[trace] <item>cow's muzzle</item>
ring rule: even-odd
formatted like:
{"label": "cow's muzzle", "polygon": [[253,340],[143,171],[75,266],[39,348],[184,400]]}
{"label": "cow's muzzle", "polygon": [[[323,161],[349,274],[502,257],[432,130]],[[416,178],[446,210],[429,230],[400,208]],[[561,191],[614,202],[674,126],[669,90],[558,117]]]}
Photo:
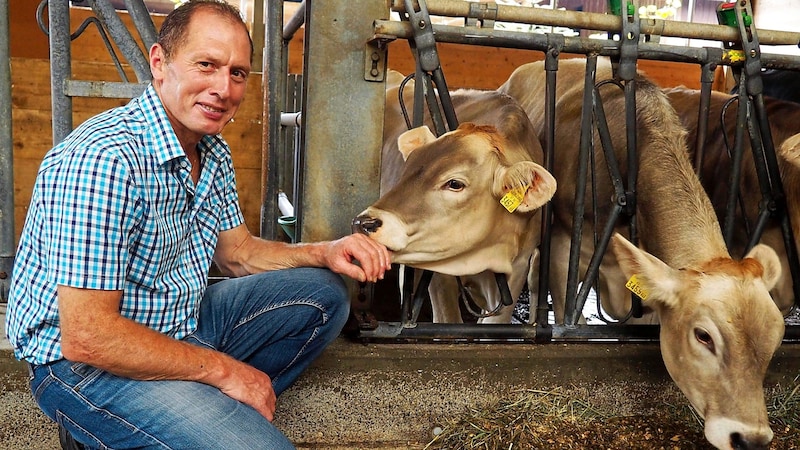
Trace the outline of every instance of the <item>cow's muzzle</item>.
{"label": "cow's muzzle", "polygon": [[360,233],[368,235],[375,232],[382,225],[382,221],[379,219],[364,215],[355,217],[352,222],[351,227],[353,233]]}

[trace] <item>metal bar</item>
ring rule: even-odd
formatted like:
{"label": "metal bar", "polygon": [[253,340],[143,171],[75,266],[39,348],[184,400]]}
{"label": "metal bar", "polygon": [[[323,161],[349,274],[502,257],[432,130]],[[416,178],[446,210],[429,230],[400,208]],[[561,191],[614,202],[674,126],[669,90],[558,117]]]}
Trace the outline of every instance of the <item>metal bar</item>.
{"label": "metal bar", "polygon": [[[548,47],[547,35],[503,30],[489,30],[481,28],[468,28],[445,25],[433,25],[437,42],[546,51]],[[698,63],[713,62],[718,64],[733,65],[739,54],[728,50],[720,53],[714,49],[685,47],[648,43],[639,43],[639,59],[655,59],[675,62]],[[581,54],[595,54],[599,56],[613,56],[619,54],[619,43],[613,40],[566,37],[563,52]],[[375,33],[409,40],[413,35],[410,25],[403,22],[382,20],[375,20]],[[770,68],[791,68],[797,66],[797,56],[777,54],[761,53],[762,66]]]}
{"label": "metal bar", "polygon": [[702,179],[702,166],[704,158],[704,149],[707,133],[708,122],[710,109],[710,100],[714,75],[715,64],[706,63],[701,66],[701,93],[698,114],[698,122],[694,160],[695,172],[699,180]]}
{"label": "metal bar", "polygon": [[[609,14],[559,10],[546,8],[536,8],[502,5],[498,5],[496,19],[497,21],[556,26],[578,29],[605,31],[620,31],[622,27],[622,17]],[[645,34],[669,37],[677,37],[734,42],[739,42],[741,37],[737,30],[724,25],[691,23],[678,21],[654,19],[646,19],[641,21],[641,33]],[[431,15],[469,18],[471,2],[459,0],[427,0],[428,11]],[[775,31],[771,30],[757,30],[762,45],[796,45],[800,40],[800,32]],[[405,12],[404,0],[392,0],[392,9],[399,12]],[[469,32],[476,31],[476,27],[470,27]]]}
{"label": "metal bar", "polygon": [[94,13],[103,24],[122,53],[132,68],[139,82],[146,82],[150,81],[152,76],[149,65],[148,59],[123,22],[117,13],[113,5],[107,0],[89,0]]}
{"label": "metal bar", "polygon": [[[546,86],[545,95],[545,139],[543,151],[544,160],[543,164],[546,170],[553,173],[554,169],[555,143],[555,120],[558,59],[563,42],[563,35],[548,34],[551,45],[545,55]],[[542,221],[541,226],[542,234],[539,250],[538,299],[531,299],[531,308],[536,300],[536,316],[537,336],[547,331],[549,335],[550,329],[547,318],[549,310],[548,303],[550,263],[551,257],[551,236],[553,213],[553,205],[548,201],[542,208]]]}
{"label": "metal bar", "polygon": [[71,62],[71,48],[69,3],[62,0],[48,0],[49,41],[50,45],[49,51],[51,76],[51,92],[52,126],[53,143],[57,144],[71,132],[73,127],[72,110],[72,99],[66,93],[66,89],[63,80],[72,79]]}
{"label": "metal bar", "polygon": [[147,87],[147,83],[106,82],[102,81],[88,81],[70,80],[68,79],[63,82],[65,95],[72,97],[124,98],[130,99],[141,95]]}
{"label": "metal bar", "polygon": [[[750,105],[749,100],[744,93],[744,79],[740,77],[740,92],[738,96],[737,117],[737,125],[735,131],[733,150],[728,155],[732,162],[728,182],[729,189],[726,204],[725,215],[720,225],[722,229],[725,242],[729,249],[732,242],[733,230],[733,225],[739,191],[739,179],[740,165],[736,161],[741,161],[741,157],[743,152],[744,138],[744,133],[748,120]],[[758,176],[762,194],[763,196],[769,187],[765,185],[763,176]],[[765,173],[765,169],[760,168],[758,165],[759,160],[755,158],[756,170],[759,174]],[[743,217],[745,212],[743,209]]]}
{"label": "metal bar", "polygon": [[352,217],[377,199],[379,194],[380,154],[383,138],[383,120],[385,101],[385,83],[364,79],[365,44],[374,36],[374,19],[389,17],[388,5],[382,0],[351,0],[346,2],[309,2],[306,7],[303,98],[304,180],[298,220],[299,241],[315,241],[335,238],[350,233]]}
{"label": "metal bar", "polygon": [[575,183],[576,187],[574,201],[572,231],[566,292],[565,309],[565,324],[577,324],[578,320],[577,304],[578,274],[580,263],[582,236],[585,214],[585,198],[587,181],[588,161],[590,157],[593,129],[592,125],[594,88],[595,82],[597,58],[591,55],[586,61],[586,68],[584,80],[583,102],[581,120],[579,159]]}
{"label": "metal bar", "polygon": [[[288,20],[283,28],[282,35],[283,39],[287,41],[291,40],[302,25],[303,25],[305,21],[306,2],[307,1],[303,0],[300,4],[298,8],[295,12],[293,16]],[[280,2],[273,2],[276,3],[282,3]]]}
{"label": "metal bar", "polygon": [[125,0],[126,8],[144,45],[146,51],[149,51],[150,47],[157,41],[157,31],[154,23],[147,8],[142,0]]}
{"label": "metal bar", "polygon": [[[407,22],[413,27],[413,38],[416,60],[418,68],[417,73],[422,72],[431,78],[432,83],[436,86],[439,96],[437,102],[432,90],[428,92],[428,103],[433,118],[438,115],[434,111],[434,104],[437,111],[441,109],[447,122],[447,130],[451,131],[456,129],[458,125],[451,99],[440,63],[431,21],[424,0],[417,0],[415,8],[406,8]],[[443,134],[437,126],[437,135]],[[413,0],[406,0],[409,5]]]}
{"label": "metal bar", "polygon": [[[438,342],[469,342],[480,341],[484,342],[501,341],[507,343],[523,343],[542,342],[537,335],[537,327],[525,325],[499,324],[454,324],[418,323],[413,327],[406,327],[396,322],[380,322],[376,329],[362,331],[358,336],[365,341],[378,340],[387,340],[411,342],[427,341]],[[551,342],[658,342],[659,327],[655,325],[613,325],[607,326],[583,325],[567,326],[553,324]]]}
{"label": "metal bar", "polygon": [[11,71],[10,61],[9,18],[9,5],[8,0],[0,0],[0,117],[4,118],[0,123],[0,303],[7,303],[11,275],[15,254],[15,232],[13,158]]}
{"label": "metal bar", "polygon": [[[276,222],[278,215],[277,193],[279,188],[279,163],[284,145],[281,128],[281,114],[284,109],[288,68],[288,42],[283,39],[283,1],[268,2],[265,10],[266,34],[266,41],[262,83],[265,99],[263,115],[263,135],[262,160],[262,183],[260,237],[267,239],[276,239],[278,232],[278,226]],[[295,200],[294,207],[297,216],[301,206]]]}
{"label": "metal bar", "polygon": [[[500,342],[508,344],[519,343],[536,343],[541,342],[537,336],[536,327],[525,325],[499,324],[451,324],[417,323],[415,327],[407,328],[396,322],[379,322],[377,327],[371,330],[361,330],[358,337],[363,341],[397,342],[414,343],[422,342],[443,343],[489,342]],[[607,343],[611,342],[626,343],[658,343],[660,327],[656,325],[553,325],[551,343]],[[786,327],[783,343],[788,344],[800,342],[800,327]]]}

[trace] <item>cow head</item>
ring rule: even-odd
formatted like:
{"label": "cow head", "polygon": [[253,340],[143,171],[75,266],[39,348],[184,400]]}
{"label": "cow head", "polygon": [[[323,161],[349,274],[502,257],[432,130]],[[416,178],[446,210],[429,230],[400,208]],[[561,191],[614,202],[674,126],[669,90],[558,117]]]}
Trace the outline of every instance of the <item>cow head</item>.
{"label": "cow head", "polygon": [[394,262],[450,275],[471,275],[487,270],[499,273],[509,273],[524,235],[532,230],[529,224],[534,212],[552,197],[556,188],[556,181],[543,167],[507,148],[506,141],[494,127],[464,123],[456,130],[436,138],[426,126],[407,131],[398,138],[398,147],[406,161],[398,184],[353,220],[354,231],[364,232],[393,251]]}
{"label": "cow head", "polygon": [[769,247],[759,244],[741,261],[721,258],[712,260],[696,268],[675,269],[635,246],[619,235],[615,235],[613,240],[614,250],[626,278],[632,277],[633,290],[641,290],[644,302],[658,311],[661,324],[660,342],[664,363],[674,381],[705,420],[705,434],[710,443],[721,449],[766,449],[774,434],[769,426],[763,392],[763,382],[768,365],[774,353],[781,343],[784,331],[784,319],[768,293],[782,271],[776,253]]}

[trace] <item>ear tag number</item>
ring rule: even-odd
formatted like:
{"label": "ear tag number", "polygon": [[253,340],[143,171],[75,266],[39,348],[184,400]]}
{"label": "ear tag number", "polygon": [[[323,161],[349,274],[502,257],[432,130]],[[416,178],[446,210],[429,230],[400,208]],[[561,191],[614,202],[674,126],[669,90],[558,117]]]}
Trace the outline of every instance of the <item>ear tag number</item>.
{"label": "ear tag number", "polygon": [[649,293],[641,283],[636,275],[632,275],[625,285],[627,289],[628,289],[633,293],[640,297],[642,300],[646,300],[649,295]]}
{"label": "ear tag number", "polygon": [[523,185],[515,188],[509,191],[501,198],[500,202],[508,211],[512,213],[519,207],[523,200],[528,188],[528,185]]}

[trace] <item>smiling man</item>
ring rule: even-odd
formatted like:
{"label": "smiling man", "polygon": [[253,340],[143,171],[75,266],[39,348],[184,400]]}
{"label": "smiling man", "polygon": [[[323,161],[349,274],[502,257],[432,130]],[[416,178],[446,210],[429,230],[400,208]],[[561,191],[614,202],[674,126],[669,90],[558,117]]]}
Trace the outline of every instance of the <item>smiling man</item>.
{"label": "smiling man", "polygon": [[[284,449],[294,447],[272,423],[277,398],[340,332],[348,316],[349,298],[341,274],[360,281],[377,281],[391,265],[389,251],[362,234],[331,241],[288,245],[251,236],[242,219],[229,147],[219,135],[242,103],[251,66],[252,42],[238,9],[220,1],[192,0],[180,6],[165,19],[156,44],[149,51],[153,83],[128,105],[101,114],[85,122],[46,155],[40,167],[15,262],[7,314],[7,333],[18,357],[30,366],[32,392],[42,411],[59,424],[62,433],[88,448]],[[212,262],[232,278],[207,287],[207,277]]]}

